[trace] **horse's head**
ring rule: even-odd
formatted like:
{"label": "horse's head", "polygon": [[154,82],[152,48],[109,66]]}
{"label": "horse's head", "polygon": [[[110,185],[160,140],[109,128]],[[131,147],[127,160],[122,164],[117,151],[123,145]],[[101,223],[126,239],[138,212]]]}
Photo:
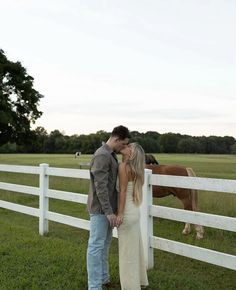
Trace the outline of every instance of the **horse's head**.
{"label": "horse's head", "polygon": [[158,162],[152,154],[145,154],[145,163],[148,165],[156,165],[154,164],[158,165],[159,163]]}

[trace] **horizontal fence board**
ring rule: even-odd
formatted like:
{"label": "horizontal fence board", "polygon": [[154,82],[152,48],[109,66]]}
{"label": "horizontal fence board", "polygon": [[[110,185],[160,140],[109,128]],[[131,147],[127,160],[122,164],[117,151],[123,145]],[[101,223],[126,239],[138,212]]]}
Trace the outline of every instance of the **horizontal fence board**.
{"label": "horizontal fence board", "polygon": [[[65,215],[53,212],[47,211],[45,217],[47,219],[51,221],[57,222],[71,226],[78,228],[84,229],[86,230],[90,230],[90,221],[88,220],[78,218]],[[113,237],[117,238],[118,237],[117,228],[113,229]]]}
{"label": "horizontal fence board", "polygon": [[220,229],[236,232],[236,218],[211,214],[209,214],[185,210],[161,206],[150,206],[150,210],[149,213],[151,216],[168,219],[171,220],[191,223]]}
{"label": "horizontal fence board", "polygon": [[80,203],[85,204],[87,204],[88,195],[84,194],[79,194],[70,192],[62,191],[57,190],[49,189],[46,194],[46,197],[50,197],[51,198],[63,200]]}
{"label": "horizontal fence board", "polygon": [[48,167],[46,171],[46,174],[52,176],[57,176],[66,177],[77,178],[88,179],[90,178],[89,171],[90,170],[82,169],[74,169],[60,168]]}
{"label": "horizontal fence board", "polygon": [[208,191],[226,192],[231,193],[236,193],[236,180],[220,179],[209,178],[193,177],[173,176],[168,175],[152,174],[150,182],[153,185],[166,186],[184,188],[189,188]]}
{"label": "horizontal fence board", "polygon": [[47,211],[45,215],[45,218],[51,221],[57,222],[75,227],[87,230],[90,230],[90,221],[83,219],[78,218],[65,215],[53,212]]}
{"label": "horizontal fence board", "polygon": [[162,238],[151,236],[150,239],[150,243],[151,247],[179,255],[209,263],[219,266],[221,266],[230,269],[236,270],[236,256],[223,253],[219,252],[190,245],[183,243],[178,242],[169,240]]}
{"label": "horizontal fence board", "polygon": [[17,204],[0,200],[0,207],[10,210],[11,210],[22,213],[34,216],[39,217],[39,209],[30,207]]}
{"label": "horizontal fence board", "polygon": [[28,194],[35,195],[39,196],[39,188],[37,187],[27,186],[23,185],[15,184],[0,182],[0,189],[11,191],[23,193]]}
{"label": "horizontal fence board", "polygon": [[39,174],[39,167],[37,166],[24,166],[14,165],[0,164],[0,171],[11,172],[20,173],[35,174]]}

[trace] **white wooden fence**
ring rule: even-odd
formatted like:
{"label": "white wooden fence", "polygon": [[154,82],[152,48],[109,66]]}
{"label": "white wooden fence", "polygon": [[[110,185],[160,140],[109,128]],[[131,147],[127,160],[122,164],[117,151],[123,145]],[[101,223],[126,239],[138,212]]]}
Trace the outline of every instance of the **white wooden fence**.
{"label": "white wooden fence", "polygon": [[[152,185],[171,186],[221,192],[236,193],[236,180],[215,179],[194,177],[182,177],[152,174],[151,170],[145,169],[145,183],[143,187],[143,202],[141,208],[141,228],[146,260],[147,268],[152,268],[154,264],[154,256],[153,252],[154,248],[206,262],[231,269],[236,270],[236,256],[186,244],[154,236],[153,235],[153,217],[163,218],[182,222],[186,222],[231,231],[236,232],[236,218],[183,210],[160,206],[153,205],[152,198]],[[30,215],[35,216],[39,218],[39,233],[42,235],[49,231],[48,225],[48,221],[53,221],[87,230],[89,230],[89,221],[49,211],[49,198],[57,199],[85,204],[87,203],[87,195],[51,189],[49,187],[49,176],[56,176],[89,179],[89,170],[77,169],[53,168],[48,166],[48,164],[42,164],[38,167],[30,166],[26,166],[6,165],[0,164],[0,171],[33,174],[39,175],[39,188],[35,187],[8,183],[0,182],[0,189],[5,190],[24,193],[39,196],[39,209],[0,200],[0,207]],[[117,238],[117,232],[115,229],[113,235]]]}

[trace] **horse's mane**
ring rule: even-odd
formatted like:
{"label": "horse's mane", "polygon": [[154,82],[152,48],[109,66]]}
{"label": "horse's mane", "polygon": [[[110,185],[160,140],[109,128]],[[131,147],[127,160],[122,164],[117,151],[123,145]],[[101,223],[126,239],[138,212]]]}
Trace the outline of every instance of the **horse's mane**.
{"label": "horse's mane", "polygon": [[158,162],[152,154],[145,154],[145,162],[147,165],[151,165],[158,164],[156,165],[160,164]]}

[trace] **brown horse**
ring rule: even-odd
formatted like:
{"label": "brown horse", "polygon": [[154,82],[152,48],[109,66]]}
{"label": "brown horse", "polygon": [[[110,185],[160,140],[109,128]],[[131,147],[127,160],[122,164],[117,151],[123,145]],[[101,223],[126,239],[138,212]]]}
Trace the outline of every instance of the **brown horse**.
{"label": "brown horse", "polygon": [[[198,209],[198,190],[180,188],[174,187],[163,186],[159,186],[153,185],[153,196],[158,198],[167,196],[172,194],[178,198],[182,202],[184,209],[188,210],[197,211]],[[154,156],[150,154],[146,154],[146,168],[151,169],[154,175],[155,174],[173,175],[178,176],[196,176],[192,168],[187,168],[182,166],[174,165],[159,165],[157,161]],[[204,231],[202,225],[195,225],[195,228],[197,235],[198,240],[203,238]],[[183,234],[188,234],[192,231],[189,223],[185,223],[185,228],[184,226]]]}

